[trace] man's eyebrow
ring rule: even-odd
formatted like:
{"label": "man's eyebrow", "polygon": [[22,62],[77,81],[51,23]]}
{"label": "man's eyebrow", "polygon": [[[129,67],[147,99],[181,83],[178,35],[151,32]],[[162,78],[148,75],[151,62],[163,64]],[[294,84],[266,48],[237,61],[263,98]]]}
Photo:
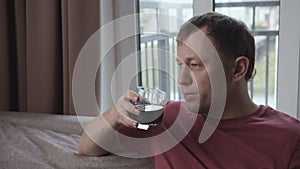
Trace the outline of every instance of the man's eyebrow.
{"label": "man's eyebrow", "polygon": [[201,62],[201,59],[196,55],[190,55],[192,56],[188,57],[183,60],[178,58],[177,56],[176,61],[177,62],[184,62],[185,59],[187,62],[188,62],[192,60],[198,60],[198,58]]}

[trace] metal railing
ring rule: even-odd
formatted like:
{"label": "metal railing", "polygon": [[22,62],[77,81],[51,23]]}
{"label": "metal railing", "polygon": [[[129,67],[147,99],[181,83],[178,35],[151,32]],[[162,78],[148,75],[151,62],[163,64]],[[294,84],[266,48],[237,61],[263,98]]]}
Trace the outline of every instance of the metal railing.
{"label": "metal railing", "polygon": [[140,67],[141,73],[142,85],[146,87],[158,88],[164,91],[168,94],[167,99],[177,100],[181,98],[180,94],[180,90],[177,84],[176,77],[178,76],[178,72],[177,65],[175,60],[176,52],[176,42],[175,33],[167,35],[165,34],[143,35],[140,42],[141,46],[141,63]]}
{"label": "metal railing", "polygon": [[[180,89],[177,84],[178,70],[177,65],[175,60],[176,52],[176,32],[173,32],[167,29],[166,22],[163,21],[164,18],[160,18],[158,14],[161,13],[167,14],[169,10],[177,11],[176,12],[177,17],[182,18],[183,16],[183,11],[186,9],[192,9],[193,5],[190,3],[172,3],[150,2],[146,2],[140,1],[140,8],[145,9],[152,9],[156,12],[157,30],[157,34],[142,34],[140,37],[140,46],[139,71],[139,85],[146,86],[144,87],[159,88],[167,93],[167,98],[173,100],[177,100],[181,99],[181,94]],[[175,26],[180,26],[183,23],[176,23],[180,25]],[[164,23],[164,26],[159,25]]]}

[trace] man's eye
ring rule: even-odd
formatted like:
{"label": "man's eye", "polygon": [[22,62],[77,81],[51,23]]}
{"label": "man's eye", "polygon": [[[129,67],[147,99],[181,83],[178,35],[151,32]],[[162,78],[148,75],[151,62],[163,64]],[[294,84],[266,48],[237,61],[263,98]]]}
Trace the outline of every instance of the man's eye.
{"label": "man's eye", "polygon": [[189,67],[192,69],[198,69],[202,66],[199,64],[195,64],[191,63],[190,65],[189,63]]}

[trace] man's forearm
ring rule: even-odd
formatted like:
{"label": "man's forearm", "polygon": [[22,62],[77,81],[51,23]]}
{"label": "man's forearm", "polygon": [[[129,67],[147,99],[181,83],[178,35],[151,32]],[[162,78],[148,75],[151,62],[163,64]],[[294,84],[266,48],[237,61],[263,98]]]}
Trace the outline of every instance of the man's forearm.
{"label": "man's forearm", "polygon": [[78,147],[78,153],[81,155],[97,156],[109,154],[107,150],[103,149],[102,147],[106,148],[106,149],[111,147],[109,146],[116,145],[112,142],[116,142],[116,132],[114,132],[119,126],[119,124],[114,120],[113,113],[110,111],[116,111],[113,109],[109,109],[109,110],[94,119],[85,127],[84,132],[80,139]]}

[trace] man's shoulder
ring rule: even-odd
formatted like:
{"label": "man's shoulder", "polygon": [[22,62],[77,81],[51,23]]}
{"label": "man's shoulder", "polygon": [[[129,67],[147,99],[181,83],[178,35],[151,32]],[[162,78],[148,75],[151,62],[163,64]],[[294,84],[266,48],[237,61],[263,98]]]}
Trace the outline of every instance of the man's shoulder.
{"label": "man's shoulder", "polygon": [[299,137],[300,140],[300,121],[297,119],[283,112],[272,108],[268,106],[264,106],[265,111],[264,114],[265,117],[269,118],[269,120],[270,124],[279,129],[281,129],[285,132],[287,132],[291,134],[292,135]]}
{"label": "man's shoulder", "polygon": [[284,112],[271,108],[273,107],[267,106],[263,106],[265,116],[270,116],[268,117],[274,118],[283,123],[286,123],[298,126],[299,127],[300,127],[299,124],[300,126],[300,121],[297,119]]}

